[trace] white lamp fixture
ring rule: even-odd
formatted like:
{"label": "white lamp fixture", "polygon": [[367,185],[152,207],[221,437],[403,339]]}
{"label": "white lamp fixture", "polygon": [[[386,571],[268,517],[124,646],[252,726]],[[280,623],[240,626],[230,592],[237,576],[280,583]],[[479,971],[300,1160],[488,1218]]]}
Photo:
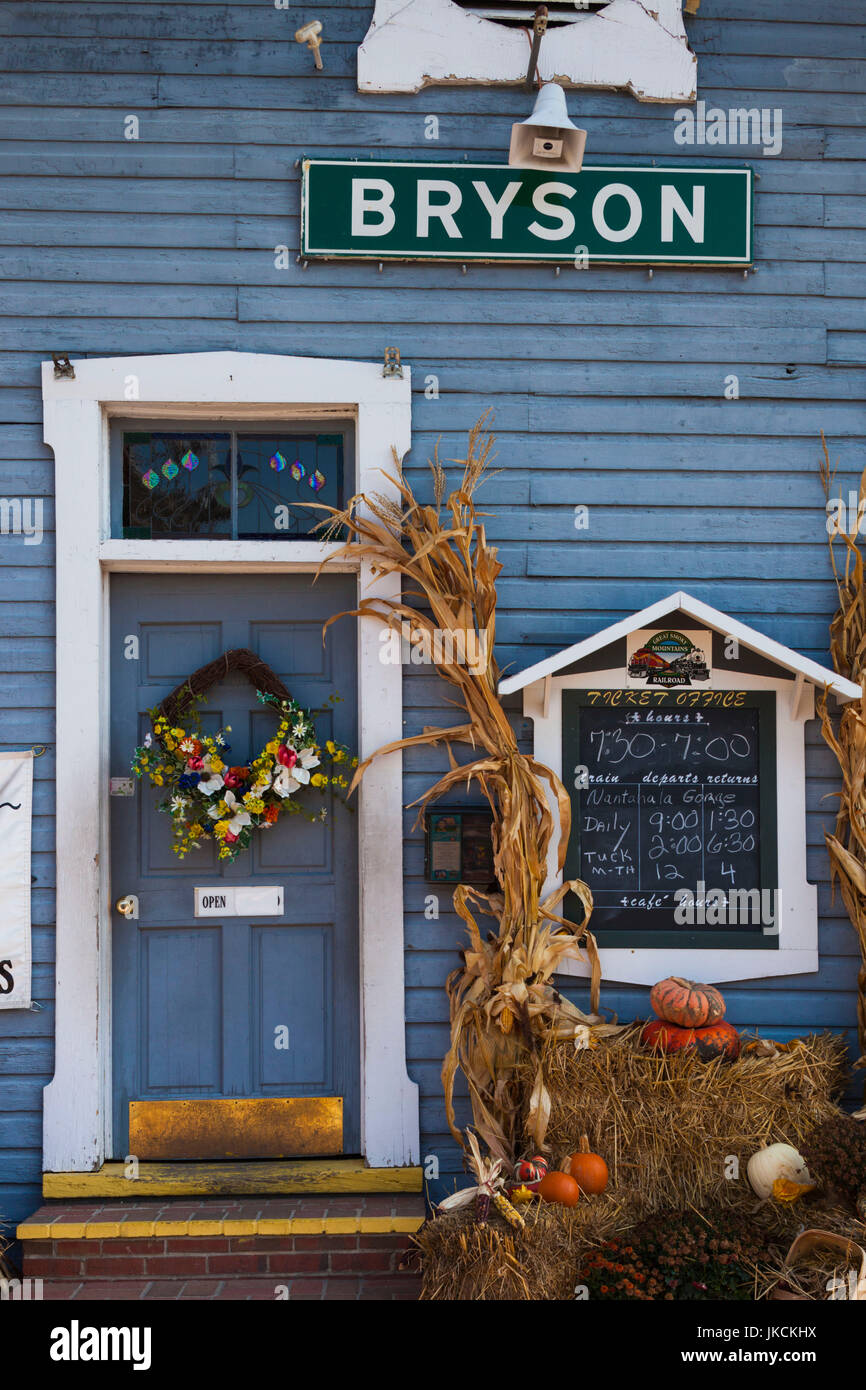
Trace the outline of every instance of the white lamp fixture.
{"label": "white lamp fixture", "polygon": [[513,124],[508,161],[510,166],[548,170],[556,169],[577,173],[581,168],[586,141],[586,131],[573,125],[568,116],[564,89],[555,82],[548,82],[540,88],[531,116],[522,122]]}

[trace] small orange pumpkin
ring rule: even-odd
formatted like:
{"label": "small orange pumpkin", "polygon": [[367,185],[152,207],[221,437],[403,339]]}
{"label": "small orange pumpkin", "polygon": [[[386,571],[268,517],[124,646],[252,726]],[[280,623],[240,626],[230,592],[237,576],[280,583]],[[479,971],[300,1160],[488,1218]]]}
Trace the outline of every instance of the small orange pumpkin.
{"label": "small orange pumpkin", "polygon": [[688,1028],[696,1028],[716,1023],[724,1017],[726,1006],[721,993],[712,986],[694,982],[680,977],[669,977],[653,985],[649,999],[654,1012],[663,1020]]}
{"label": "small orange pumpkin", "polygon": [[721,1056],[733,1061],[739,1056],[741,1043],[738,1032],[730,1023],[723,1021],[712,1025],[694,1030],[696,1047],[701,1060],[708,1060]]}
{"label": "small orange pumpkin", "polygon": [[609,1178],[609,1171],[606,1163],[600,1155],[590,1151],[588,1137],[583,1134],[579,1150],[571,1156],[569,1163],[570,1174],[577,1182],[583,1195],[597,1195],[605,1191]]}
{"label": "small orange pumpkin", "polygon": [[647,1023],[642,1032],[642,1042],[649,1047],[658,1048],[667,1053],[675,1053],[695,1045],[695,1030],[678,1026],[660,1019],[654,1019]]}
{"label": "small orange pumpkin", "polygon": [[538,1191],[544,1201],[570,1207],[576,1205],[580,1195],[580,1188],[575,1178],[568,1174],[560,1171],[551,1171],[544,1176],[539,1185]]}
{"label": "small orange pumpkin", "polygon": [[709,1060],[721,1056],[733,1061],[740,1053],[740,1039],[736,1029],[731,1024],[724,1021],[709,1026],[694,1029],[681,1027],[663,1020],[655,1019],[646,1024],[642,1032],[642,1040],[645,1045],[662,1050],[666,1053],[676,1053],[688,1049],[695,1048],[701,1060]]}

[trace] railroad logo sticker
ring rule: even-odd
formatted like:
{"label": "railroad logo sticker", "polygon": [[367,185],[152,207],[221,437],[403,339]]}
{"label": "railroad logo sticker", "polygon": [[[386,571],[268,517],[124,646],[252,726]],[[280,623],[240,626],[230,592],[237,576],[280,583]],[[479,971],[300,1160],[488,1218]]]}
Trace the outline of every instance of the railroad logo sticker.
{"label": "railroad logo sticker", "polygon": [[663,686],[668,687],[700,685],[710,680],[711,672],[712,634],[708,631],[683,631],[676,629],[666,629],[659,631],[641,631],[630,633],[627,642],[627,683],[631,687]]}

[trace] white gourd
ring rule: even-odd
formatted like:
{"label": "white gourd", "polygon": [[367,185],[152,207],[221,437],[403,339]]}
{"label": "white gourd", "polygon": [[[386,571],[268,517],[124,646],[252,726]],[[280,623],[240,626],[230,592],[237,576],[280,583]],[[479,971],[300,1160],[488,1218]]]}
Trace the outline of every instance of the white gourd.
{"label": "white gourd", "polygon": [[811,1184],[812,1180],[804,1159],[794,1147],[784,1143],[776,1143],[757,1151],[750,1159],[747,1166],[747,1174],[750,1184],[759,1198],[766,1199],[772,1194],[773,1182],[780,1177],[801,1184]]}

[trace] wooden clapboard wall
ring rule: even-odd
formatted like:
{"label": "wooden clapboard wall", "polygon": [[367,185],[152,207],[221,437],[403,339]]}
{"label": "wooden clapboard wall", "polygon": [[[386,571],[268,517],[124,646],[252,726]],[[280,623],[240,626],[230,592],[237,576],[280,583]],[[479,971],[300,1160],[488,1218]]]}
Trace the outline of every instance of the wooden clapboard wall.
{"label": "wooden clapboard wall", "polygon": [[[782,108],[785,142],[777,159],[751,149],[676,146],[672,108],[639,103],[622,93],[570,94],[571,117],[589,131],[589,160],[751,159],[758,171],[756,273],[623,269],[477,268],[410,266],[298,265],[298,155],[504,159],[511,121],[528,113],[525,96],[505,89],[442,88],[410,96],[360,96],[354,88],[355,54],[372,14],[372,2],[281,9],[252,0],[226,4],[50,0],[1,6],[0,226],[5,282],[0,290],[0,497],[43,496],[48,533],[41,547],[0,535],[0,748],[53,740],[52,459],[41,442],[39,363],[52,349],[93,356],[228,348],[377,359],[392,342],[415,369],[413,482],[425,489],[423,462],[440,434],[443,458],[460,449],[467,428],[489,404],[495,406],[501,473],[489,489],[492,535],[501,542],[500,662],[525,665],[680,586],[819,660],[827,660],[827,623],[833,607],[817,474],[819,429],[827,431],[849,487],[864,466],[863,171],[863,33],[859,0],[707,0],[687,25],[699,62],[699,96],[711,106]],[[37,1205],[40,1178],[41,1088],[51,1078],[53,1049],[53,755],[37,760],[34,835],[34,984],[39,1012],[0,1012],[0,1215],[16,1220]],[[854,1028],[855,939],[838,904],[830,906],[822,832],[832,815],[835,768],[814,727],[809,731],[809,876],[821,883],[821,974],[727,989],[731,1019],[787,1035],[795,1028]],[[443,900],[439,921],[424,920],[423,841],[406,813],[406,966],[409,1069],[422,1088],[423,1154],[438,1154],[444,1175],[460,1166],[444,1122],[439,1072],[448,1037],[444,977],[455,965],[461,925]],[[436,676],[423,671],[406,677],[407,734],[449,717]],[[418,795],[444,763],[436,752],[406,758],[406,801]],[[324,73],[290,36],[313,14],[324,22]],[[646,992],[610,987],[604,1001],[626,1017],[647,1006]],[[572,508],[590,504],[590,531],[573,530]],[[291,247],[290,269],[274,269],[274,247]],[[124,140],[124,118],[139,116],[140,140]],[[439,116],[439,141],[425,140],[425,115]],[[725,377],[738,375],[740,400],[724,400]]]}

